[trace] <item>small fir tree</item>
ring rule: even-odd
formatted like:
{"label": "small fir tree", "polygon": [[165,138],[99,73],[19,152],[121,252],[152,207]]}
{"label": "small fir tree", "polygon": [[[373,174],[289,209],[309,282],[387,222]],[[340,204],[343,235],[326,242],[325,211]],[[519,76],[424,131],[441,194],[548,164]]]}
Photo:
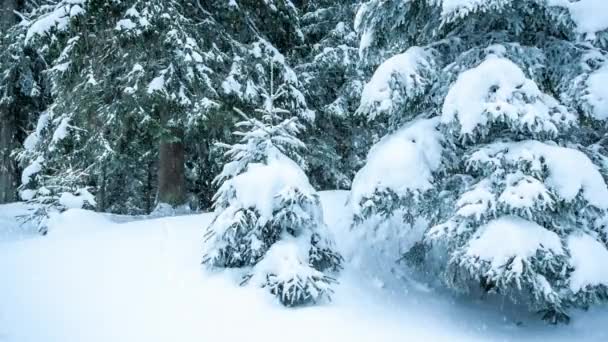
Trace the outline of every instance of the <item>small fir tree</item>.
{"label": "small fir tree", "polygon": [[277,91],[263,92],[265,106],[256,112],[261,119],[251,118],[238,111],[245,120],[237,124],[241,131],[234,133],[242,139],[228,148],[226,155],[230,160],[216,180],[220,187],[214,198],[215,218],[205,234],[205,252],[203,263],[212,268],[248,268],[242,282],[251,282],[266,288],[286,306],[293,306],[316,302],[325,298],[329,299],[332,292],[331,285],[336,282],[331,274],[341,269],[342,257],[335,250],[328,230],[324,223],[319,197],[297,162],[303,162],[298,153],[305,145],[295,136],[302,130],[295,117],[283,119],[290,113],[273,105],[286,91],[282,85]]}

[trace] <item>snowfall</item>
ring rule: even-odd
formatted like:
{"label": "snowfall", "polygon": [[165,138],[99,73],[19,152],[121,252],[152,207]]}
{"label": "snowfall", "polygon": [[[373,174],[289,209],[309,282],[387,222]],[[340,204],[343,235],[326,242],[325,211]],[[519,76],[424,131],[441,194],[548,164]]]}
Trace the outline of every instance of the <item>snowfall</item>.
{"label": "snowfall", "polygon": [[368,241],[361,232],[351,230],[346,191],[321,192],[326,221],[347,261],[331,302],[302,308],[284,308],[264,290],[249,286],[240,287],[235,271],[211,272],[201,267],[202,236],[213,215],[208,213],[163,218],[115,216],[73,209],[54,219],[47,236],[40,236],[30,227],[20,224],[16,217],[28,211],[25,205],[17,203],[0,206],[0,342],[19,342],[172,341],[352,341],[568,341],[573,340],[608,341],[608,307],[573,312],[570,325],[549,326],[524,309],[495,298],[482,299],[471,295],[458,295],[436,286],[429,285],[404,271],[404,267],[396,263],[398,256],[376,251],[373,241]]}

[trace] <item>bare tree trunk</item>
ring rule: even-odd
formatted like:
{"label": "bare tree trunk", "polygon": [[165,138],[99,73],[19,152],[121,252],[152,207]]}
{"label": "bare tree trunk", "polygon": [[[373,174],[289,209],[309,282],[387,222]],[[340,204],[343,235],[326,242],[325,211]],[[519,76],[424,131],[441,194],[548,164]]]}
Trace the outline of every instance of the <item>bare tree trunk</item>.
{"label": "bare tree trunk", "polygon": [[185,204],[186,200],[185,173],[185,151],[183,141],[182,143],[183,133],[178,129],[172,129],[172,135],[178,139],[168,141],[164,140],[160,140],[159,153],[158,190],[157,202],[169,204],[174,207]]}
{"label": "bare tree trunk", "polygon": [[[17,177],[15,163],[11,157],[11,153],[14,147],[15,141],[15,136],[17,129],[12,106],[2,106],[0,109],[0,203],[6,203],[16,200]],[[5,32],[8,28],[16,23],[16,16],[14,12],[17,8],[17,0],[0,0],[0,32]]]}
{"label": "bare tree trunk", "polygon": [[14,134],[16,130],[14,121],[9,114],[8,108],[2,108],[0,111],[0,203],[8,203],[16,200],[17,177],[16,173],[15,162],[11,157],[11,153],[14,147]]}

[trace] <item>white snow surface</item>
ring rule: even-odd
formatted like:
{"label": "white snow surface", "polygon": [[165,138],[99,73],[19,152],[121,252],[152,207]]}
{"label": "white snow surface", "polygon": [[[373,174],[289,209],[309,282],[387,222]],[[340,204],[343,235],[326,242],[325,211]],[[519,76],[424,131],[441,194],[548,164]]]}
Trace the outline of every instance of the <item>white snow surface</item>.
{"label": "white snow surface", "polygon": [[15,217],[28,209],[22,204],[0,205],[0,304],[0,341],[5,342],[33,342],[234,341],[345,341],[358,342],[421,341],[604,341],[608,339],[605,323],[608,319],[608,309],[595,307],[586,312],[574,311],[572,324],[565,326],[549,326],[525,311],[497,302],[480,303],[472,298],[455,297],[420,283],[396,279],[390,268],[397,268],[394,255],[379,261],[371,267],[353,262],[353,259],[368,260],[365,241],[350,242],[356,236],[349,228],[349,210],[345,204],[348,193],[343,191],[321,192],[326,221],[335,235],[342,254],[351,256],[339,278],[340,283],[331,303],[295,309],[284,308],[265,290],[252,286],[238,287],[238,274],[233,271],[209,273],[200,266],[202,235],[213,214],[202,214],[154,219],[119,217],[77,209],[69,210],[53,223],[48,236],[43,237],[16,223]]}
{"label": "white snow surface", "polygon": [[497,269],[507,264],[514,257],[514,262],[524,260],[534,256],[538,250],[550,251],[557,255],[563,254],[563,250],[560,238],[556,233],[552,232],[533,222],[514,216],[503,216],[481,227],[469,244],[466,251],[467,256],[477,257],[491,263],[492,268]]}
{"label": "white snow surface", "polygon": [[442,149],[440,132],[435,129],[439,123],[438,118],[416,120],[408,124],[396,132],[385,137],[372,147],[368,155],[366,164],[356,175],[352,184],[350,201],[356,209],[363,198],[371,195],[377,190],[389,189],[400,195],[405,195],[407,191],[426,190],[432,188],[433,172],[440,167]]}
{"label": "white snow surface", "polygon": [[604,245],[588,234],[577,234],[568,237],[567,244],[571,254],[572,265],[574,269],[570,279],[570,288],[576,293],[584,289],[588,286],[592,286],[601,285],[608,286],[608,251]]}

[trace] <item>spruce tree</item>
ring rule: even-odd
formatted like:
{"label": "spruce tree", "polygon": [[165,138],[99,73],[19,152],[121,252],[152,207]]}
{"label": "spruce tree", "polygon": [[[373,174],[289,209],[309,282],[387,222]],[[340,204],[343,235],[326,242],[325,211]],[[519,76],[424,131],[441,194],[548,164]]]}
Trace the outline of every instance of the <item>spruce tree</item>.
{"label": "spruce tree", "polygon": [[274,105],[286,91],[284,85],[273,91],[271,82],[271,91],[263,93],[266,105],[255,112],[256,117],[249,117],[238,111],[245,120],[237,124],[239,131],[234,134],[242,138],[238,143],[228,146],[226,154],[230,160],[216,180],[220,187],[214,198],[215,218],[207,230],[203,263],[212,268],[248,268],[242,282],[252,282],[267,289],[286,306],[301,305],[329,298],[332,292],[331,286],[335,281],[331,274],[341,268],[342,258],[335,250],[328,230],[323,221],[322,210],[318,195],[309,183],[308,179],[298,164],[303,161],[298,152],[305,146],[296,136],[302,129],[297,117],[289,117],[289,112]]}
{"label": "spruce tree", "polygon": [[[608,280],[589,273],[589,266],[608,253],[603,225],[608,207],[604,166],[605,109],[600,99],[604,91],[593,84],[601,75],[607,57],[598,38],[604,35],[608,25],[594,27],[591,33],[587,24],[568,11],[573,6],[592,6],[591,2],[570,3],[541,0],[514,1],[371,1],[362,6],[357,19],[363,61],[377,69],[364,89],[359,110],[389,134],[370,151],[367,164],[356,177],[351,198],[359,224],[378,216],[384,219],[401,217],[401,229],[406,229],[415,217],[425,217],[429,225],[424,238],[407,257],[431,250],[438,253],[426,253],[425,267],[430,268],[434,255],[445,254],[440,274],[447,285],[458,290],[496,293],[527,304],[550,322],[569,321],[567,309],[599,303],[607,298]],[[399,162],[389,166],[385,164],[390,155]],[[594,258],[585,257],[583,250],[593,250]]]}

